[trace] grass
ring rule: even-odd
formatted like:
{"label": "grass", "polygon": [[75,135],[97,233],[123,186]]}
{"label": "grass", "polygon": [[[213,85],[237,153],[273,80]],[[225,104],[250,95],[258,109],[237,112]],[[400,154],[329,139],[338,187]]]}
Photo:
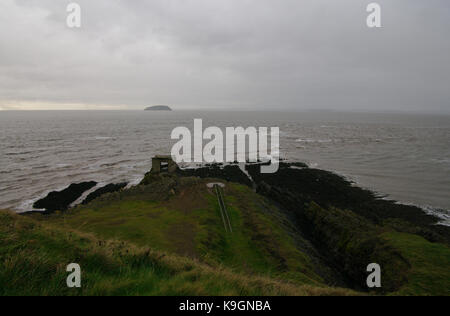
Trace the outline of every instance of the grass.
{"label": "grass", "polygon": [[[247,186],[236,184],[229,184],[226,200],[232,219],[232,223],[238,221],[238,233],[231,236],[234,238],[239,237],[243,240],[236,240],[233,244],[239,247],[244,239],[249,238],[252,242],[251,247],[259,250],[259,253],[262,258],[266,258],[264,265],[272,267],[274,275],[284,279],[295,280],[300,283],[315,284],[319,284],[323,282],[322,278],[316,274],[312,263],[307,254],[301,251],[283,223],[288,222],[279,209],[263,198],[250,190]],[[241,249],[235,249],[234,253],[242,253]]]}
{"label": "grass", "polygon": [[[83,233],[42,223],[7,212],[0,212],[0,296],[17,295],[200,295],[242,295],[246,296],[261,295],[355,295],[352,291],[341,289],[306,285],[300,286],[278,281],[263,277],[239,274],[221,266],[212,267],[189,258],[166,254],[146,248],[141,248],[125,242],[99,239],[90,234]],[[78,289],[67,289],[65,266],[73,262],[80,264],[82,272],[82,287]]]}
{"label": "grass", "polygon": [[189,184],[177,186],[177,193],[165,198],[157,197],[149,199],[149,194],[152,190],[151,186],[146,186],[143,192],[121,196],[113,195],[104,200],[96,201],[66,213],[45,217],[45,221],[60,227],[91,233],[101,238],[127,241],[139,246],[197,259],[205,263],[216,265],[221,264],[237,271],[294,281],[300,284],[324,284],[322,278],[316,274],[313,266],[308,257],[297,248],[292,238],[284,230],[275,216],[277,208],[267,203],[263,206],[270,211],[262,212],[260,198],[247,187],[236,184],[229,184],[225,189],[225,199],[233,227],[233,234],[225,233],[215,193],[206,188],[207,180],[193,180]]}
{"label": "grass", "polygon": [[393,295],[432,295],[436,296],[443,295],[450,295],[450,248],[442,244],[429,242],[420,236],[402,233],[390,232],[392,233],[386,233],[382,236],[398,249],[406,259],[410,262],[411,268],[408,275],[408,283]]}

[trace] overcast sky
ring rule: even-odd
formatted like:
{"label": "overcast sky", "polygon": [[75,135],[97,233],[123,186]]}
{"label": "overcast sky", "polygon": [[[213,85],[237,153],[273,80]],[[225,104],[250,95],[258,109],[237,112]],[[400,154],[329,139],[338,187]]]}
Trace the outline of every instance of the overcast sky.
{"label": "overcast sky", "polygon": [[0,0],[0,109],[99,109],[120,108],[141,109],[147,105],[168,104],[177,109],[207,108],[216,109],[300,109],[450,111],[450,0],[381,0],[383,29],[368,29],[366,6],[373,1],[352,0],[77,0],[82,8],[82,29],[69,29],[66,24],[68,0]]}

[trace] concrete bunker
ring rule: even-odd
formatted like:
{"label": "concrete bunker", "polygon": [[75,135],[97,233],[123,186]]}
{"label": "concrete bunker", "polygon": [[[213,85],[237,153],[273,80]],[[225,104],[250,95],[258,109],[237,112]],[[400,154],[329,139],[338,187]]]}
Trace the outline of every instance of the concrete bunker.
{"label": "concrete bunker", "polygon": [[170,155],[156,155],[156,156],[152,158],[152,166],[151,173],[155,174],[164,173],[174,173],[177,169],[178,167],[176,163],[175,163]]}

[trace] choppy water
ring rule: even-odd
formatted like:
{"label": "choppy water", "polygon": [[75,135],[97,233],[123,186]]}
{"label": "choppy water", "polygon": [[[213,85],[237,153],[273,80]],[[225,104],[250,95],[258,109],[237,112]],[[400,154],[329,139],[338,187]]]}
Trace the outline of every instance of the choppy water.
{"label": "choppy water", "polygon": [[150,168],[152,154],[169,153],[174,141],[169,140],[173,127],[185,126],[193,130],[193,118],[202,118],[204,126],[256,126],[279,126],[281,131],[281,154],[289,159],[307,162],[311,166],[335,171],[348,177],[363,186],[396,200],[428,207],[428,210],[445,209],[439,213],[450,221],[450,176],[450,116],[316,112],[281,113],[257,112],[189,112],[101,111],[51,111],[47,112],[0,112],[0,208],[12,208],[19,211],[30,210],[33,202],[53,190],[63,188],[74,182],[94,180],[103,183],[126,181],[137,183]]}

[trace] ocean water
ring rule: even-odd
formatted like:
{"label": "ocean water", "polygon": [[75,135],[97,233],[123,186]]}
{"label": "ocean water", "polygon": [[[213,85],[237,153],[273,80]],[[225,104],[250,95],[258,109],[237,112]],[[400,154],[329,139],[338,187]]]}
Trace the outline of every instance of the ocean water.
{"label": "ocean water", "polygon": [[445,224],[450,224],[450,116],[329,112],[236,112],[192,111],[159,112],[143,111],[37,111],[11,112],[0,112],[0,207],[23,211],[31,210],[33,202],[54,190],[60,190],[75,182],[95,180],[101,184],[126,181],[136,184],[151,167],[151,157],[156,154],[168,154],[175,141],[170,139],[171,130],[178,126],[185,126],[193,130],[193,118],[202,118],[204,127],[212,126],[225,127],[231,126],[280,127],[280,154],[287,159],[306,162],[312,167],[334,171],[345,176],[359,185],[371,189],[387,198],[422,206],[425,210],[439,215]]}

